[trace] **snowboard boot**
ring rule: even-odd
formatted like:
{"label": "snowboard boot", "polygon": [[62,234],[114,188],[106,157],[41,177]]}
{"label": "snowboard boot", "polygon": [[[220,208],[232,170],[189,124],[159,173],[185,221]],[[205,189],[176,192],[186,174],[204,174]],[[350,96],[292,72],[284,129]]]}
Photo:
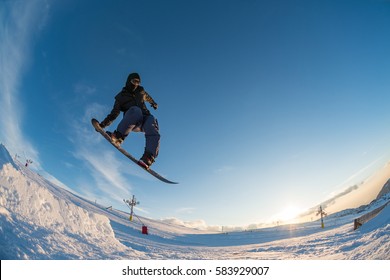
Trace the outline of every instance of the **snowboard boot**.
{"label": "snowboard boot", "polygon": [[139,165],[145,169],[149,169],[151,165],[152,165],[155,160],[154,156],[149,152],[145,151],[143,155],[139,161],[138,160],[138,165]]}
{"label": "snowboard boot", "polygon": [[111,141],[115,146],[119,146],[123,143],[124,139],[123,135],[118,131],[116,130],[113,132],[111,132],[107,131],[106,133],[110,136],[111,140]]}

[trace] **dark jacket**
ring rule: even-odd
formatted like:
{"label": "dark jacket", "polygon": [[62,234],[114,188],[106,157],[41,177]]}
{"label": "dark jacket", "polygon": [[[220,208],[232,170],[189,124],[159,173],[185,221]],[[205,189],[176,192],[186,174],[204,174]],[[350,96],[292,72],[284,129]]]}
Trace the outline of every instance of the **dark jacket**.
{"label": "dark jacket", "polygon": [[150,111],[146,107],[145,101],[149,102],[152,106],[156,103],[150,95],[146,92],[142,86],[138,86],[134,92],[125,87],[115,97],[115,102],[112,110],[110,114],[101,122],[101,127],[105,127],[111,124],[118,116],[122,112],[126,112],[130,108],[134,106],[140,107],[144,115],[150,115]]}

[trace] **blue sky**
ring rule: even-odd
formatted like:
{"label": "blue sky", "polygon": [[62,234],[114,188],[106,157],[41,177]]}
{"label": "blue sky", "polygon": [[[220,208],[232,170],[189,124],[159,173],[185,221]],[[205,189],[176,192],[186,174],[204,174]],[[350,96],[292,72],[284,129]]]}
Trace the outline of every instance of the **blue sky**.
{"label": "blue sky", "polygon": [[[311,207],[365,178],[390,160],[390,114],[388,109],[390,86],[390,1],[363,1],[172,1],[46,1],[42,0],[20,1],[0,0],[0,79],[1,123],[0,140],[14,153],[34,160],[33,168],[60,182],[77,193],[97,202],[126,210],[122,200],[134,194],[141,203],[137,211],[141,215],[157,218],[176,217],[183,220],[204,220],[207,224],[242,225],[267,221],[286,209]],[[101,120],[110,112],[116,94],[122,87],[129,72],[140,72],[142,84],[159,105],[158,111],[151,110],[160,123],[161,143],[160,154],[153,167],[157,171],[180,184],[176,186],[166,185],[152,178],[117,152],[91,128],[90,119],[95,117]],[[143,155],[144,135],[137,133],[128,137],[123,146],[136,157]],[[109,128],[115,128],[120,118]]]}

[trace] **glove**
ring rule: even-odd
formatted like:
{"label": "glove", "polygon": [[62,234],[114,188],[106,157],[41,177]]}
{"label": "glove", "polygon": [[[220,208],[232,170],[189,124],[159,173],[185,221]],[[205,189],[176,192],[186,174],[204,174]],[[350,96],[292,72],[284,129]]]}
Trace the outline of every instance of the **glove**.
{"label": "glove", "polygon": [[153,110],[157,110],[158,106],[158,104],[156,103],[152,103],[151,106],[155,109]]}

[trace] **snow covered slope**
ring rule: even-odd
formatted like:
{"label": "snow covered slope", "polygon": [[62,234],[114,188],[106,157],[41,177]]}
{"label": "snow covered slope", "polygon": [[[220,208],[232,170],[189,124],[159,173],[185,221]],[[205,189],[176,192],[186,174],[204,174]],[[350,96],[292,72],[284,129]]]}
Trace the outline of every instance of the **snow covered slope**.
{"label": "snow covered slope", "polygon": [[141,222],[148,226],[149,235],[141,234],[141,223],[137,219],[130,223],[129,214],[116,210],[108,210],[101,206],[79,197],[55,185],[13,160],[4,146],[0,146],[0,259],[7,259],[390,259],[390,206],[386,207],[379,215],[356,231],[353,231],[353,219],[378,206],[382,205],[390,200],[390,196],[385,196],[367,207],[340,212],[325,219],[325,229],[321,229],[319,221],[304,224],[290,225],[242,232],[220,233],[205,232],[141,217]]}
{"label": "snow covered slope", "polygon": [[[127,257],[142,258],[143,254],[126,247],[116,239],[108,218],[88,210],[77,205],[76,197],[72,199],[72,195],[66,191],[59,189],[40,176],[31,172],[20,164],[16,170],[17,163],[13,162],[7,151],[0,147],[3,164],[0,175],[0,259],[57,259],[102,258],[110,255],[114,258],[124,256],[121,252],[125,251]],[[5,160],[12,161],[4,164]]]}
{"label": "snow covered slope", "polygon": [[15,165],[13,160],[11,156],[8,151],[4,145],[0,143],[0,167],[4,165],[5,164],[11,164],[13,167],[17,169],[18,167]]}

